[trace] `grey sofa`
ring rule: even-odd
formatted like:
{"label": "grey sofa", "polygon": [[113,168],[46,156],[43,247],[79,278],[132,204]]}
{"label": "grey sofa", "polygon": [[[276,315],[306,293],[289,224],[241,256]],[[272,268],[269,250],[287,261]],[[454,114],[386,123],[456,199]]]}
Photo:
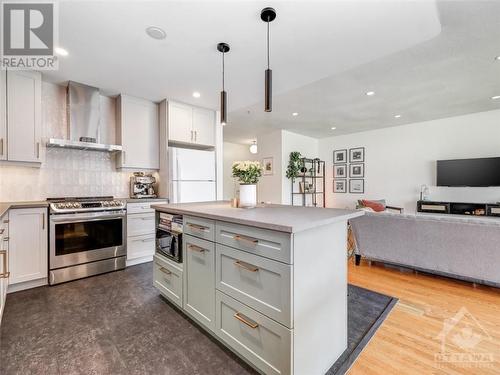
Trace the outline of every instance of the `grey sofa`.
{"label": "grey sofa", "polygon": [[500,219],[490,218],[460,217],[456,215],[404,214],[366,212],[363,216],[350,220],[357,247],[356,252],[357,257],[362,256],[369,259],[411,268],[441,275],[493,286],[500,287]]}

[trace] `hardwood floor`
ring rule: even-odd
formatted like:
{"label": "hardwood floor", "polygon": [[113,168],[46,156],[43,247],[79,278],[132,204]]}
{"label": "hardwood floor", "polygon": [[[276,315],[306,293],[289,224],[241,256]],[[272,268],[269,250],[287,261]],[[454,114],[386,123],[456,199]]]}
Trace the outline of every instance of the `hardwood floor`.
{"label": "hardwood floor", "polygon": [[[349,375],[395,374],[500,374],[500,289],[481,286],[474,287],[472,284],[410,271],[402,271],[363,261],[360,266],[355,266],[353,259],[349,264],[349,282],[355,285],[400,298],[398,303],[349,371]],[[440,335],[446,320],[456,316],[456,320],[449,321],[447,334],[443,345]],[[440,361],[447,358],[452,358],[454,362]],[[476,360],[471,361],[472,355]]]}

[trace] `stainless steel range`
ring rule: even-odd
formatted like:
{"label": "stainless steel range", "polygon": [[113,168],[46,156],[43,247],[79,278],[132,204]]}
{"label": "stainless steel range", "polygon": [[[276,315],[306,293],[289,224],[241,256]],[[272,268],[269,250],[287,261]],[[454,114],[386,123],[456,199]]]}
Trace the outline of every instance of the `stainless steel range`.
{"label": "stainless steel range", "polygon": [[85,277],[125,268],[126,254],[126,202],[108,197],[91,197],[87,198],[48,198],[49,204],[50,223],[49,230],[49,284],[52,285]]}

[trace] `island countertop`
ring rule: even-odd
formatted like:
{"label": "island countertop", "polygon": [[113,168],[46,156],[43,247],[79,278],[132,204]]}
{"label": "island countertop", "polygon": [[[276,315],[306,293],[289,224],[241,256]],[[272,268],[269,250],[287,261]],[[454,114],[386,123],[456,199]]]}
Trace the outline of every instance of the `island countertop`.
{"label": "island countertop", "polygon": [[225,201],[217,201],[213,202],[189,203],[152,205],[153,208],[161,212],[167,212],[173,214],[179,214],[211,219],[234,223],[267,229],[290,233],[294,233],[306,230],[340,221],[343,221],[363,215],[364,211],[349,210],[328,208],[306,207],[283,205],[260,205],[253,209],[232,208],[229,202]]}

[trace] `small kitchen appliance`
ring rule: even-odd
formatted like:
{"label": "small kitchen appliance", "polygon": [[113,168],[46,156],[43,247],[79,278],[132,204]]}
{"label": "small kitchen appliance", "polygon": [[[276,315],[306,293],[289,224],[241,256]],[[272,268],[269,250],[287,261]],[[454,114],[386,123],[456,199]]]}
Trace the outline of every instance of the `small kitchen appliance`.
{"label": "small kitchen appliance", "polygon": [[156,178],[150,174],[146,174],[142,172],[135,172],[130,178],[130,197],[139,199],[142,198],[156,198],[157,196],[155,190]]}
{"label": "small kitchen appliance", "polygon": [[68,281],[125,268],[127,251],[126,246],[126,202],[108,196],[106,197],[71,198],[49,198],[49,216],[50,220],[49,231],[49,284],[53,285]]}

